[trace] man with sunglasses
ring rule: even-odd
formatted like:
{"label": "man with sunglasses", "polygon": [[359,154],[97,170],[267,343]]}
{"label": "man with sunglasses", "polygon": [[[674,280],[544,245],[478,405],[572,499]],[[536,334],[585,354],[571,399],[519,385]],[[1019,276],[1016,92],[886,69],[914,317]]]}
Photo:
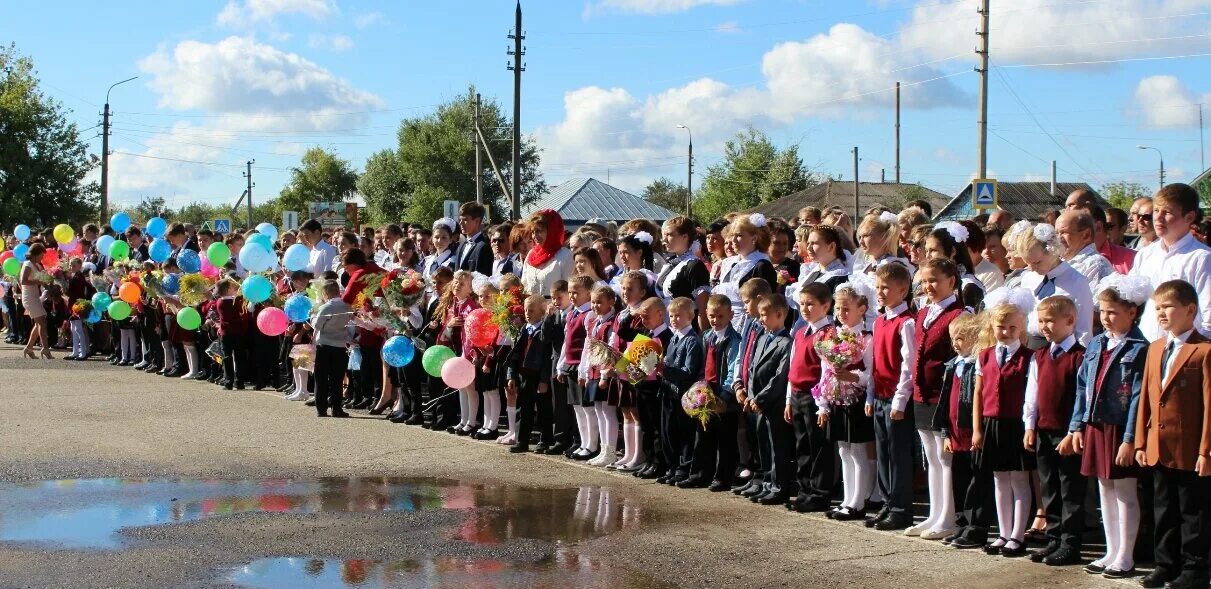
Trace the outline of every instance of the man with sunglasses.
{"label": "man with sunglasses", "polygon": [[1142,197],[1135,200],[1131,206],[1129,222],[1132,230],[1137,236],[1131,245],[1134,249],[1139,250],[1154,242],[1157,237],[1153,221],[1153,199],[1149,197]]}

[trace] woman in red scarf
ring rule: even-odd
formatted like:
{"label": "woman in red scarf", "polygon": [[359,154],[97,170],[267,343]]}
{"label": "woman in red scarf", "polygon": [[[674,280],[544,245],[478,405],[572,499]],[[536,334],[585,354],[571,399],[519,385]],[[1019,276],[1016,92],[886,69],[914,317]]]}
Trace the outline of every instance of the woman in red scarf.
{"label": "woman in red scarf", "polygon": [[527,293],[548,296],[555,281],[569,279],[572,274],[573,263],[571,253],[565,245],[565,233],[563,221],[559,214],[551,209],[544,209],[534,213],[527,221],[532,246],[525,259],[521,274],[522,285]]}

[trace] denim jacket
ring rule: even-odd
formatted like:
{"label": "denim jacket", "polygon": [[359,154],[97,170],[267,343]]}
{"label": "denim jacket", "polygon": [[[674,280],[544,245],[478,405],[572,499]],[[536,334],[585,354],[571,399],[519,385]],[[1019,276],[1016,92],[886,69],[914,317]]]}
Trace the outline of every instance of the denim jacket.
{"label": "denim jacket", "polygon": [[1141,392],[1142,380],[1149,344],[1138,327],[1133,327],[1109,357],[1110,366],[1105,375],[1100,393],[1094,402],[1095,392],[1093,388],[1100,370],[1101,356],[1108,342],[1107,333],[1099,334],[1090,341],[1077,374],[1077,388],[1073,413],[1069,428],[1071,432],[1079,431],[1084,423],[1118,424],[1123,427],[1123,443],[1133,443],[1135,434],[1135,423]]}

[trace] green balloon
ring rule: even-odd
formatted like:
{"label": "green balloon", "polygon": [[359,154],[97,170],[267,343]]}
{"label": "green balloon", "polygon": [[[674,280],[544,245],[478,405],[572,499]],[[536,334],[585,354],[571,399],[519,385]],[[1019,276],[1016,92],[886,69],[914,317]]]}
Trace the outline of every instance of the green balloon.
{"label": "green balloon", "polygon": [[425,371],[433,377],[441,377],[441,369],[445,362],[456,356],[455,352],[447,346],[440,345],[436,345],[427,349],[424,353],[422,359],[422,364]]}
{"label": "green balloon", "polygon": [[228,246],[222,242],[215,242],[208,247],[206,254],[208,260],[214,267],[221,268],[231,259],[231,252]]}
{"label": "green balloon", "polygon": [[8,275],[14,277],[18,276],[21,268],[21,262],[14,258],[9,258],[3,262],[3,272]]}
{"label": "green balloon", "polygon": [[111,259],[115,261],[123,261],[129,258],[129,246],[127,242],[123,241],[114,241],[109,252]]}
{"label": "green balloon", "polygon": [[202,320],[200,315],[197,310],[191,307],[186,307],[177,312],[176,319],[177,323],[181,328],[192,331],[199,328]]}
{"label": "green balloon", "polygon": [[113,320],[121,321],[127,318],[131,315],[131,308],[129,304],[124,301],[118,300],[112,302],[107,309],[110,316]]}

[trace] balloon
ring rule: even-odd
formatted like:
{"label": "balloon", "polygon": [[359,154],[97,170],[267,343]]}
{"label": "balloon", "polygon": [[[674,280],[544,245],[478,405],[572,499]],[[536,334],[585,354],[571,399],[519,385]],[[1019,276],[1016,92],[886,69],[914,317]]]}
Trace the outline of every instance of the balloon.
{"label": "balloon", "polygon": [[131,282],[123,283],[119,288],[119,298],[127,303],[132,305],[138,302],[142,294],[142,290],[140,286]]}
{"label": "balloon", "polygon": [[475,368],[474,364],[465,358],[459,357],[450,358],[442,367],[441,372],[442,379],[447,386],[456,389],[462,389],[471,385],[475,379]]}
{"label": "balloon", "polygon": [[125,232],[131,226],[131,218],[126,212],[117,212],[111,217],[110,224],[111,227],[115,232],[120,234]]}
{"label": "balloon", "polygon": [[171,256],[172,250],[171,244],[165,239],[154,239],[151,243],[148,250],[149,256],[151,260],[157,263],[163,263]]}
{"label": "balloon", "polygon": [[[72,238],[69,242],[66,243],[60,242],[57,248],[67,253],[77,253],[75,252],[79,247],[79,240],[76,238]],[[0,250],[3,250],[2,244],[0,244]]]}
{"label": "balloon", "polygon": [[170,295],[175,295],[179,293],[180,287],[180,274],[170,273],[164,276],[162,283],[163,288],[166,293]]}
{"label": "balloon", "polygon": [[182,328],[190,331],[198,329],[201,324],[201,317],[197,310],[192,307],[185,307],[177,312],[176,317],[177,324]]}
{"label": "balloon", "polygon": [[96,251],[102,255],[107,255],[112,245],[116,241],[115,238],[109,235],[103,235],[98,238],[95,244]]}
{"label": "balloon", "polygon": [[0,263],[2,263],[8,259],[14,258],[14,253],[11,251],[4,251],[0,253]]}
{"label": "balloon", "polygon": [[310,263],[310,251],[307,246],[300,243],[295,243],[286,250],[283,256],[283,264],[287,270],[292,272],[306,270]]}
{"label": "balloon", "polygon": [[20,261],[25,261],[29,250],[29,246],[25,243],[21,243],[14,247],[13,252],[15,258]]}
{"label": "balloon", "polygon": [[187,249],[182,249],[177,256],[177,265],[182,271],[188,274],[198,273],[201,268],[201,259],[197,252]]}
{"label": "balloon", "polygon": [[4,252],[6,247],[6,245],[3,239],[0,239],[0,252]]}
{"label": "balloon", "polygon": [[129,317],[131,313],[131,308],[129,304],[121,300],[111,302],[107,308],[109,314],[112,319],[119,321],[123,320]]}
{"label": "balloon", "polygon": [[415,348],[412,342],[408,337],[397,335],[387,340],[383,345],[381,354],[384,362],[393,367],[397,368],[405,366],[411,362],[415,355]]}
{"label": "balloon", "polygon": [[74,239],[75,235],[74,229],[70,225],[64,224],[58,224],[53,230],[52,234],[56,242],[61,243],[65,243],[70,242]]}
{"label": "balloon", "polygon": [[264,334],[272,337],[280,335],[286,331],[289,321],[284,312],[280,309],[273,307],[266,307],[260,311],[257,316],[256,321],[257,328]]}
{"label": "balloon", "polygon": [[274,255],[270,249],[263,246],[260,243],[249,241],[239,253],[239,261],[248,272],[256,273],[268,271],[273,268],[275,261]]}
{"label": "balloon", "polygon": [[254,304],[262,302],[270,298],[272,290],[272,285],[268,279],[260,275],[255,274],[247,277],[244,281],[241,287],[241,291],[245,299],[249,302]]}
{"label": "balloon", "polygon": [[167,222],[162,218],[157,216],[150,219],[147,223],[145,231],[148,235],[154,238],[163,238],[167,229]]}
{"label": "balloon", "polygon": [[9,258],[3,262],[2,268],[4,273],[13,277],[17,277],[20,271],[22,263],[14,258]]}
{"label": "balloon", "polygon": [[31,232],[29,226],[22,224],[18,224],[14,229],[14,235],[19,241],[23,241],[27,240],[30,236]]}
{"label": "balloon", "polygon": [[258,234],[263,234],[268,236],[271,242],[277,240],[279,235],[278,229],[270,223],[265,222],[257,225],[255,228]]}
{"label": "balloon", "polygon": [[91,299],[94,309],[107,309],[113,301],[110,295],[104,292],[96,292]]}
{"label": "balloon", "polygon": [[109,255],[112,260],[117,261],[122,261],[128,259],[130,251],[129,244],[124,241],[117,241],[115,240],[109,250]]}
{"label": "balloon", "polygon": [[60,257],[57,250],[49,249],[44,252],[42,259],[42,264],[47,267],[54,267],[59,265]]}
{"label": "balloon", "polygon": [[100,309],[94,307],[90,311],[88,315],[85,319],[86,322],[90,324],[94,324],[98,322],[102,319],[102,313]]}
{"label": "balloon", "polygon": [[268,235],[259,233],[253,235],[246,240],[246,246],[250,244],[261,244],[266,250],[273,251],[273,240]]}
{"label": "balloon", "polygon": [[464,326],[464,335],[469,338],[474,347],[485,347],[493,344],[499,335],[499,327],[491,323],[492,313],[489,309],[479,308],[471,312],[466,318]]}
{"label": "balloon", "polygon": [[446,346],[442,345],[436,345],[426,349],[422,357],[422,363],[423,367],[427,373],[434,377],[440,377],[442,374],[442,369],[445,363],[456,356],[453,350]]}
{"label": "balloon", "polygon": [[231,259],[231,252],[228,246],[222,242],[217,241],[209,246],[206,252],[206,257],[210,264],[216,267],[222,267]]}
{"label": "balloon", "polygon": [[309,318],[313,305],[311,301],[307,296],[300,294],[296,294],[287,299],[283,308],[289,320],[293,322],[304,322]]}
{"label": "balloon", "polygon": [[201,263],[201,268],[200,273],[207,278],[217,278],[220,273],[219,269],[209,262],[209,260],[203,259]]}

